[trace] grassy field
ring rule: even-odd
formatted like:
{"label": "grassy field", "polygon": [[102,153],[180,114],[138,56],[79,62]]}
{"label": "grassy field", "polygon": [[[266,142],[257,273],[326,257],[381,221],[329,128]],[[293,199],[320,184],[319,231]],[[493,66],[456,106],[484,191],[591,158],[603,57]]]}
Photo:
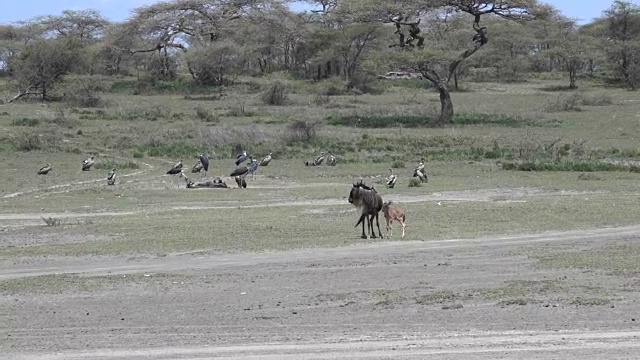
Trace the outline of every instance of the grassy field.
{"label": "grassy field", "polygon": [[[0,256],[161,254],[190,251],[252,251],[349,245],[358,242],[360,230],[352,228],[358,216],[346,199],[352,182],[360,178],[375,186],[385,199],[392,199],[408,212],[407,240],[423,240],[633,224],[637,222],[640,104],[635,93],[584,84],[578,92],[548,91],[558,83],[537,81],[515,84],[468,84],[463,92],[452,93],[457,115],[454,125],[445,128],[413,127],[412,118],[432,117],[438,105],[437,94],[414,83],[387,82],[381,95],[319,96],[318,86],[290,80],[288,105],[271,107],[260,103],[260,93],[245,86],[228,89],[223,95],[197,94],[132,95],[121,89],[105,95],[106,107],[97,109],[72,108],[59,104],[16,103],[0,105],[0,163],[4,170],[0,196],[0,226],[4,227]],[[189,169],[200,151],[207,151],[213,160],[209,174],[227,176],[235,167],[231,158],[242,148],[260,158],[272,150],[275,160],[261,170],[246,190],[238,190],[230,177],[225,178],[232,190],[185,190],[184,181],[164,174],[173,163],[182,159]],[[425,158],[431,182],[418,187],[408,187],[411,171],[420,158]],[[302,164],[324,150],[338,157],[337,167],[306,167]],[[313,124],[314,135],[304,142],[288,126],[298,120]],[[395,189],[386,189],[383,184],[390,166],[401,177]],[[89,172],[80,171],[80,162],[89,155],[96,155],[97,166]],[[115,166],[120,176],[116,187],[106,187],[106,173]],[[36,170],[48,162],[54,169],[48,176],[35,176]]]}

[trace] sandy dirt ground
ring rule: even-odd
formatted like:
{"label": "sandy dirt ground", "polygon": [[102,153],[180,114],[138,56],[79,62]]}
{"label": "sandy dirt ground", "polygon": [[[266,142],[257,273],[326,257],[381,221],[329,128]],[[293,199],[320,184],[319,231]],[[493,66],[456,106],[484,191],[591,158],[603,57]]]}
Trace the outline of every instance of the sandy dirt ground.
{"label": "sandy dirt ground", "polygon": [[[72,274],[119,279],[112,284],[83,291],[65,291],[55,294],[3,295],[0,299],[0,359],[333,359],[344,358],[373,359],[511,359],[516,358],[539,359],[636,359],[640,353],[640,312],[637,280],[596,270],[539,268],[530,252],[592,251],[611,241],[638,242],[640,226],[528,235],[420,242],[385,242],[331,249],[315,249],[255,254],[176,254],[163,257],[109,258],[102,257],[25,259],[1,263],[0,281],[41,275]],[[604,298],[604,302],[595,304],[575,301],[586,298]]]}
{"label": "sandy dirt ground", "polygon": [[[616,242],[637,243],[640,239],[640,226],[636,226],[526,235],[428,241],[387,242],[327,249],[310,249],[282,252],[220,254],[184,253],[157,257],[149,256],[123,257],[23,258],[0,261],[0,281],[16,281],[37,276],[89,277],[93,286],[51,292],[3,292],[0,296],[0,359],[283,359],[517,359],[636,359],[640,357],[640,311],[638,290],[640,279],[596,269],[539,267],[537,255],[579,251],[591,253]],[[509,202],[537,195],[536,189],[510,191],[458,192],[435,194],[413,201],[496,201],[496,195]],[[4,240],[10,239],[13,229],[36,224],[44,214],[2,214]],[[82,182],[46,188],[47,193],[91,186],[93,182]],[[318,206],[344,203],[344,199],[329,199],[313,204]],[[39,192],[35,189],[3,196],[9,199]],[[64,213],[54,216],[76,218],[93,215]],[[100,216],[118,216],[131,213],[101,213]],[[138,175],[143,175],[153,167],[147,164]]]}

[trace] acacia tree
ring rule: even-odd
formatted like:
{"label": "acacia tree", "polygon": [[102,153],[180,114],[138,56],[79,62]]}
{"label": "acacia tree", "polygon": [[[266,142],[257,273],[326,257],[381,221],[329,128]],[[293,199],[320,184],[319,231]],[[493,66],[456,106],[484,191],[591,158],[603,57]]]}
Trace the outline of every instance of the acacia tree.
{"label": "acacia tree", "polygon": [[550,20],[554,29],[550,35],[550,48],[547,54],[555,59],[558,64],[559,69],[566,72],[569,78],[569,89],[577,89],[576,81],[578,73],[586,68],[588,58],[595,59],[587,54],[597,54],[594,38],[585,33],[581,32],[575,21],[562,16],[558,16]]}
{"label": "acacia tree", "polygon": [[634,4],[629,1],[616,0],[610,8],[604,12],[604,16],[606,25],[605,36],[607,40],[606,45],[606,50],[610,63],[612,63],[616,74],[631,90],[635,90],[640,82],[640,6]]}
{"label": "acacia tree", "polygon": [[8,102],[14,101],[26,95],[39,95],[44,100],[48,99],[49,91],[60,78],[67,73],[74,67],[78,60],[77,54],[73,43],[69,43],[66,39],[51,39],[47,40],[41,40],[30,43],[20,51],[19,55],[10,59],[9,66],[12,72],[12,76],[18,85],[19,93]]}
{"label": "acacia tree", "polygon": [[587,44],[589,50],[585,55],[585,65],[588,76],[594,77],[596,69],[601,68],[607,65],[607,55],[604,50],[606,46],[606,41],[604,37],[606,26],[604,19],[597,19],[590,23],[580,26],[579,31],[580,34],[586,36]]}
{"label": "acacia tree", "polygon": [[83,41],[92,42],[96,42],[102,37],[104,29],[109,25],[109,21],[102,16],[97,10],[89,9],[80,11],[68,10],[63,11],[61,15],[53,15],[36,18],[43,26],[47,33],[55,37],[60,36],[70,38],[76,38]]}
{"label": "acacia tree", "polygon": [[[470,57],[487,44],[490,38],[488,29],[482,21],[485,17],[495,16],[510,20],[519,21],[531,20],[547,14],[551,10],[548,6],[539,4],[536,0],[496,0],[492,1],[472,0],[417,0],[399,1],[363,0],[366,4],[358,3],[350,6],[362,12],[360,16],[394,25],[399,39],[397,45],[393,47],[396,51],[395,59],[397,64],[413,67],[421,73],[424,78],[431,82],[440,95],[441,111],[436,123],[442,126],[451,122],[454,112],[449,86],[449,82],[462,62]],[[431,46],[429,39],[421,35],[422,18],[427,14],[434,11],[450,11],[466,16],[471,26],[467,48],[462,51],[454,52],[438,44]]]}
{"label": "acacia tree", "polygon": [[481,21],[483,17],[494,15],[511,20],[532,20],[539,13],[538,4],[533,0],[510,1],[506,0],[490,2],[475,0],[446,0],[443,5],[451,8],[455,11],[468,14],[472,19],[472,27],[475,33],[472,37],[467,49],[453,57],[445,60],[441,59],[434,60],[428,59],[418,59],[418,67],[423,77],[429,80],[435,87],[439,94],[441,106],[440,116],[437,121],[440,126],[444,126],[452,121],[454,113],[453,103],[450,95],[449,80],[454,74],[459,65],[466,59],[473,55],[489,41],[486,27],[481,25]]}
{"label": "acacia tree", "polygon": [[[134,9],[134,17],[128,22],[130,28],[135,30],[144,45],[140,47],[127,49],[131,54],[156,52],[160,56],[166,59],[166,65],[165,72],[169,73],[171,64],[170,59],[176,49],[183,53],[187,53],[192,45],[199,47],[225,40],[234,41],[230,28],[231,24],[245,16],[251,10],[257,8],[267,10],[279,0],[174,0]],[[191,69],[187,64],[194,79],[199,74]]]}
{"label": "acacia tree", "polygon": [[[487,18],[485,23],[491,30],[491,38],[487,45],[485,50],[478,52],[469,62],[476,64],[476,66],[485,70],[482,74],[493,79],[496,78],[501,81],[519,81],[522,77],[523,73],[531,69],[532,63],[540,58],[540,52],[535,50],[535,44],[537,40],[532,34],[531,22],[526,24],[510,21],[495,16]],[[468,40],[468,35],[464,40]]]}
{"label": "acacia tree", "polygon": [[363,62],[373,49],[377,48],[380,36],[384,34],[379,23],[364,21],[358,17],[359,13],[351,8],[352,3],[347,1],[329,0],[316,0],[310,2],[314,8],[307,20],[306,42],[300,48],[303,52],[306,63],[306,75],[319,79],[334,76],[339,76],[355,86],[355,79],[362,68]]}

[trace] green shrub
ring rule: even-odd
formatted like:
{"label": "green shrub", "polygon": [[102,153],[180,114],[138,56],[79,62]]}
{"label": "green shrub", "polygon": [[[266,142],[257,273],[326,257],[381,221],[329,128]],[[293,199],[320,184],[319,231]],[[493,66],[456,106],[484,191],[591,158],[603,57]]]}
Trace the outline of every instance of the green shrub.
{"label": "green shrub", "polygon": [[55,128],[41,133],[26,131],[13,140],[14,146],[18,151],[50,150],[54,151],[58,151],[62,149],[62,135]]}
{"label": "green shrub", "polygon": [[262,93],[261,98],[262,102],[266,105],[270,105],[277,106],[285,105],[288,101],[287,90],[285,84],[278,80],[276,80],[270,84],[266,90]]}
{"label": "green shrub", "polygon": [[408,187],[421,187],[422,185],[422,181],[417,178],[410,178],[408,185]]}
{"label": "green shrub", "polygon": [[212,123],[216,124],[220,122],[220,118],[212,111],[203,107],[199,106],[195,108],[196,114],[196,116],[201,120],[207,123]]}
{"label": "green shrub", "polygon": [[200,145],[179,142],[177,143],[170,143],[153,145],[149,144],[136,147],[136,151],[147,155],[156,157],[160,156],[173,157],[190,157],[195,155],[193,154],[199,154],[205,151],[204,147]]}
{"label": "green shrub", "polygon": [[424,116],[412,115],[371,116],[347,115],[349,116],[331,116],[327,118],[328,124],[338,126],[345,126],[365,128],[385,128],[396,127],[401,124],[404,127],[416,127],[428,125],[432,120]]}
{"label": "green shrub", "polygon": [[640,167],[632,165],[626,165],[601,161],[583,161],[563,160],[559,161],[545,160],[530,160],[526,161],[508,161],[502,163],[502,168],[506,170],[531,171],[568,171],[585,172],[608,171],[628,171],[636,173],[640,171]]}
{"label": "green shrub", "polygon": [[132,161],[120,161],[109,159],[103,159],[105,160],[100,160],[95,163],[94,167],[97,169],[109,170],[114,168],[119,169],[139,169],[139,163]]}
{"label": "green shrub", "polygon": [[[345,126],[367,128],[388,128],[401,126],[409,128],[422,127],[431,127],[435,125],[433,117],[426,115],[373,115],[369,116],[353,115],[345,116],[331,116],[327,118],[328,124],[338,126]],[[561,125],[561,122],[557,120],[535,120],[523,117],[498,114],[462,113],[454,115],[451,125],[478,125],[483,124],[510,127],[523,127],[527,126],[538,127],[557,127]]]}
{"label": "green shrub", "polygon": [[298,120],[289,125],[288,130],[288,139],[289,143],[304,142],[308,143],[316,138],[316,123],[311,123],[306,121]]}
{"label": "green shrub", "polygon": [[75,76],[65,81],[63,101],[71,106],[94,108],[106,105],[102,98],[102,94],[106,87],[102,82],[102,79],[94,76]]}
{"label": "green shrub", "polygon": [[576,111],[581,111],[580,105],[583,99],[580,93],[576,92],[573,92],[569,94],[562,94],[553,99],[548,100],[546,104],[544,105],[543,110],[547,112],[553,112]]}
{"label": "green shrub", "polygon": [[613,105],[614,101],[611,95],[607,94],[600,94],[596,95],[584,96],[581,101],[582,106],[583,105],[590,106],[604,106]]}
{"label": "green shrub", "polygon": [[16,119],[12,120],[11,125],[16,126],[23,126],[32,127],[36,126],[40,124],[40,120],[36,118],[23,118],[21,119]]}
{"label": "green shrub", "polygon": [[400,160],[396,160],[392,163],[391,168],[401,169],[406,167],[404,162]]}

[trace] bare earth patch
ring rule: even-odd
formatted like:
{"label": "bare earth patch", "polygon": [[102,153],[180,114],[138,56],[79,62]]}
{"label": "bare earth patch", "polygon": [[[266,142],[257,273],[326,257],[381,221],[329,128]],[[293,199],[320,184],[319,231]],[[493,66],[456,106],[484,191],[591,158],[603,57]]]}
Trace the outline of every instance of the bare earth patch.
{"label": "bare earth patch", "polygon": [[5,264],[0,270],[0,289],[6,289],[0,299],[1,349],[13,359],[131,359],[207,358],[324,359],[351,357],[370,359],[398,358],[415,359],[430,355],[445,359],[464,358],[485,359],[522,357],[542,359],[558,358],[579,359],[586,355],[623,358],[638,347],[636,324],[638,293],[628,291],[630,278],[595,268],[551,267],[526,254],[535,243],[549,256],[565,253],[569,248],[594,249],[610,239],[624,237],[631,245],[640,242],[640,226],[627,227],[529,235],[424,242],[382,243],[341,248],[261,253],[125,258],[90,257],[50,259],[40,262]]}

